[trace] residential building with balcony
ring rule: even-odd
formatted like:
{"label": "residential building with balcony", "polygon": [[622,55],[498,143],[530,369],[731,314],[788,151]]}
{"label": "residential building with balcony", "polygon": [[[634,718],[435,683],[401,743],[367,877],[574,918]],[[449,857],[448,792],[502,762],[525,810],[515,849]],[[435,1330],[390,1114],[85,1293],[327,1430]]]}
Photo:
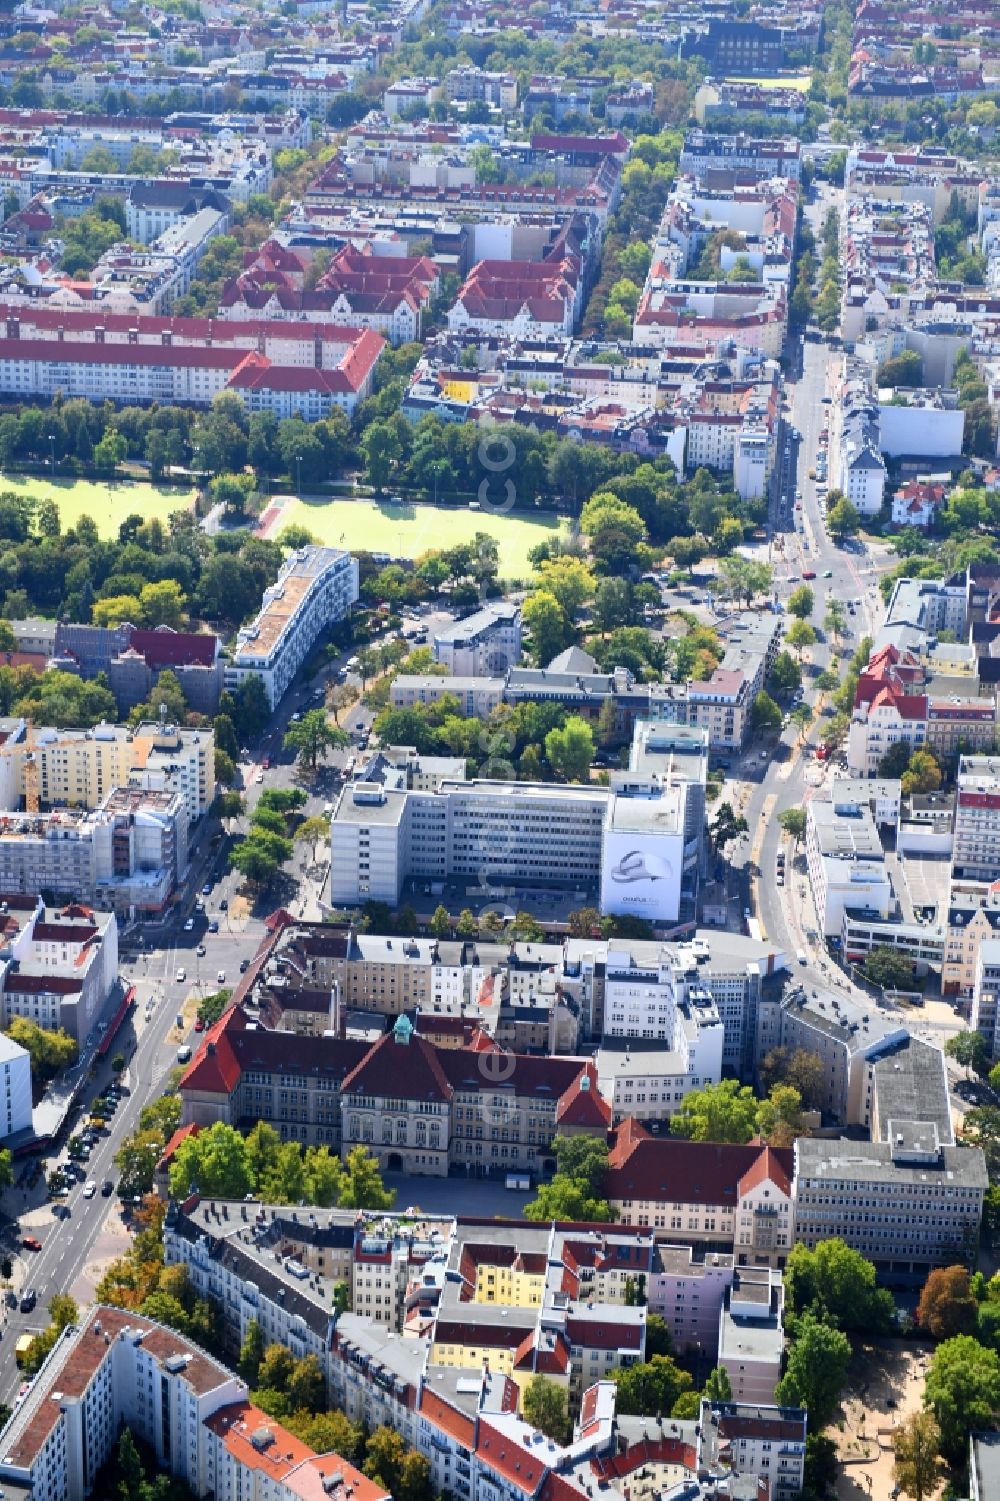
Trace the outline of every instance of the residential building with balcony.
{"label": "residential building with balcony", "polygon": [[277,580],[265,593],[261,609],[254,621],[240,629],[233,655],[225,670],[225,685],[232,690],[254,675],[261,679],[272,709],[279,703],[295,675],[324,631],[348,616],[358,597],[358,563],[350,554],[338,549],[310,545],[293,553],[284,564]]}

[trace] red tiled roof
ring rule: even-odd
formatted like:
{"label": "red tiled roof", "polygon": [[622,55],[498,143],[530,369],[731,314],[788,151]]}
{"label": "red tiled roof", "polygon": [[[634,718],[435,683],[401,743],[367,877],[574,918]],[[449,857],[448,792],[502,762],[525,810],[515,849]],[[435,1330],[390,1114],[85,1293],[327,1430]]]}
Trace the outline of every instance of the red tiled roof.
{"label": "red tiled roof", "polygon": [[471,1417],[453,1407],[425,1386],[420,1395],[420,1412],[430,1422],[455,1439],[465,1448],[471,1449],[474,1441],[474,1423]]}
{"label": "red tiled roof", "polygon": [[[741,1181],[763,1150],[757,1146],[691,1141],[666,1138],[648,1138],[636,1141],[627,1154],[612,1153],[604,1190],[612,1201],[669,1200],[673,1202],[736,1206]],[[790,1180],[793,1172],[793,1155],[790,1149],[766,1148],[773,1156],[775,1166]]]}
{"label": "red tiled roof", "polygon": [[[561,1126],[593,1127],[607,1129],[612,1121],[611,1108],[599,1092],[596,1069],[589,1063],[574,1082],[561,1096],[556,1108],[556,1121]],[[584,1088],[584,1079],[588,1081]]]}
{"label": "red tiled roof", "polygon": [[763,1182],[771,1181],[787,1196],[791,1196],[792,1188],[791,1177],[776,1157],[774,1149],[766,1144],[754,1162],[739,1181],[737,1194],[744,1196]]}
{"label": "red tiled roof", "polygon": [[186,632],[180,632],[162,626],[154,629],[143,629],[130,627],[129,639],[131,647],[140,653],[151,667],[186,665],[212,666],[216,659],[219,645],[218,639],[214,634]]}
{"label": "red tiled roof", "polygon": [[343,1080],[342,1095],[359,1094],[417,1100],[450,1101],[453,1091],[439,1060],[442,1055],[428,1042],[415,1035],[405,1044],[397,1040],[395,1033],[386,1033]]}
{"label": "red tiled roof", "polygon": [[12,972],[7,975],[4,981],[4,990],[12,993],[29,994],[72,994],[82,990],[83,980],[79,978],[47,974]]}
{"label": "red tiled roof", "polygon": [[515,1440],[500,1432],[481,1419],[479,1425],[479,1437],[476,1449],[477,1458],[503,1477],[507,1482],[528,1495],[533,1495],[546,1472],[547,1466],[543,1458],[530,1452]]}
{"label": "red tiled roof", "polygon": [[224,1013],[216,1023],[206,1030],[199,1048],[179,1083],[178,1088],[220,1095],[231,1095],[240,1081],[241,1069],[234,1047],[234,1040],[246,1026],[246,1016],[240,1006],[234,1006]]}

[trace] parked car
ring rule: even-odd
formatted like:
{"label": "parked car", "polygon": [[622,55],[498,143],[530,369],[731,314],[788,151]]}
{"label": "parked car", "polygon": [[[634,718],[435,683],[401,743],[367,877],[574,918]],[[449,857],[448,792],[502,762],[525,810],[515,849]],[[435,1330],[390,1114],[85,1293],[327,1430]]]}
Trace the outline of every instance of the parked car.
{"label": "parked car", "polygon": [[110,1197],[113,1192],[114,1185],[111,1179],[105,1179],[102,1185],[101,1194],[105,1197]]}
{"label": "parked car", "polygon": [[186,933],[194,930],[194,921],[193,917],[188,917],[183,924],[183,928]]}
{"label": "parked car", "polygon": [[202,895],[207,896],[211,893],[212,887],[210,882],[205,882],[202,887]]}

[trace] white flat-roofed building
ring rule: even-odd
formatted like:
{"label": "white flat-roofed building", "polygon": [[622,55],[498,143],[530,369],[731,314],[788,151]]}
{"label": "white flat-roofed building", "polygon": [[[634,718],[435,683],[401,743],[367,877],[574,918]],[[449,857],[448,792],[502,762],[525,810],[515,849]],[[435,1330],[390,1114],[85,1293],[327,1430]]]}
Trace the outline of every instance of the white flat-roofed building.
{"label": "white flat-roofed building", "polygon": [[27,1050],[5,1035],[0,1033],[0,1142],[32,1127],[32,1093],[30,1057]]}
{"label": "white flat-roofed building", "polygon": [[347,616],[358,597],[358,563],[350,554],[339,549],[311,545],[293,553],[286,561],[276,582],[265,592],[261,609],[254,621],[239,630],[235,652],[225,671],[226,688],[235,688],[251,676],[260,676],[272,708],[277,705],[323,630]]}
{"label": "white flat-roofed building", "polygon": [[519,606],[511,603],[497,602],[435,633],[431,643],[434,660],[447,668],[450,674],[459,677],[499,677],[519,662],[521,654],[521,614]]}
{"label": "white flat-roofed building", "polygon": [[841,800],[835,783],[831,800],[813,799],[808,806],[806,834],[806,857],[818,921],[825,936],[840,936],[846,909],[887,918],[894,907],[892,887],[879,836],[867,803]]}
{"label": "white flat-roofed building", "polygon": [[481,879],[500,885],[546,884],[569,889],[599,889],[607,912],[634,912],[661,921],[677,920],[685,846],[686,787],[667,787],[654,796],[626,797],[607,787],[444,779],[431,791],[410,791],[369,782],[349,784],[340,793],[331,824],[332,902],[352,907],[373,899],[398,904],[404,882],[411,877],[435,881]]}

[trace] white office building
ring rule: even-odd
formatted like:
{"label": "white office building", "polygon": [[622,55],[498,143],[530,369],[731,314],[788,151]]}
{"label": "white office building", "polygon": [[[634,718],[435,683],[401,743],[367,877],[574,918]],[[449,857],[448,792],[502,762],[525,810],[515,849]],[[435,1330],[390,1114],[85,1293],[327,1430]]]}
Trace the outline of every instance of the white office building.
{"label": "white office building", "polygon": [[239,631],[234,654],[225,671],[225,687],[232,690],[254,675],[261,677],[272,709],[279,703],[292,680],[324,630],[347,616],[358,597],[359,580],[357,560],[342,550],[310,545],[293,553],[286,561],[274,585],[265,592],[258,617]]}
{"label": "white office building", "polygon": [[648,787],[645,795],[628,796],[613,787],[443,780],[432,790],[417,791],[373,782],[355,782],[344,787],[336,805],[331,823],[331,901],[335,906],[352,907],[373,899],[397,906],[407,879],[459,880],[497,889],[534,884],[599,893],[603,912],[628,913],[661,922],[674,922],[679,914],[685,849],[685,808],[690,789],[686,786]]}

